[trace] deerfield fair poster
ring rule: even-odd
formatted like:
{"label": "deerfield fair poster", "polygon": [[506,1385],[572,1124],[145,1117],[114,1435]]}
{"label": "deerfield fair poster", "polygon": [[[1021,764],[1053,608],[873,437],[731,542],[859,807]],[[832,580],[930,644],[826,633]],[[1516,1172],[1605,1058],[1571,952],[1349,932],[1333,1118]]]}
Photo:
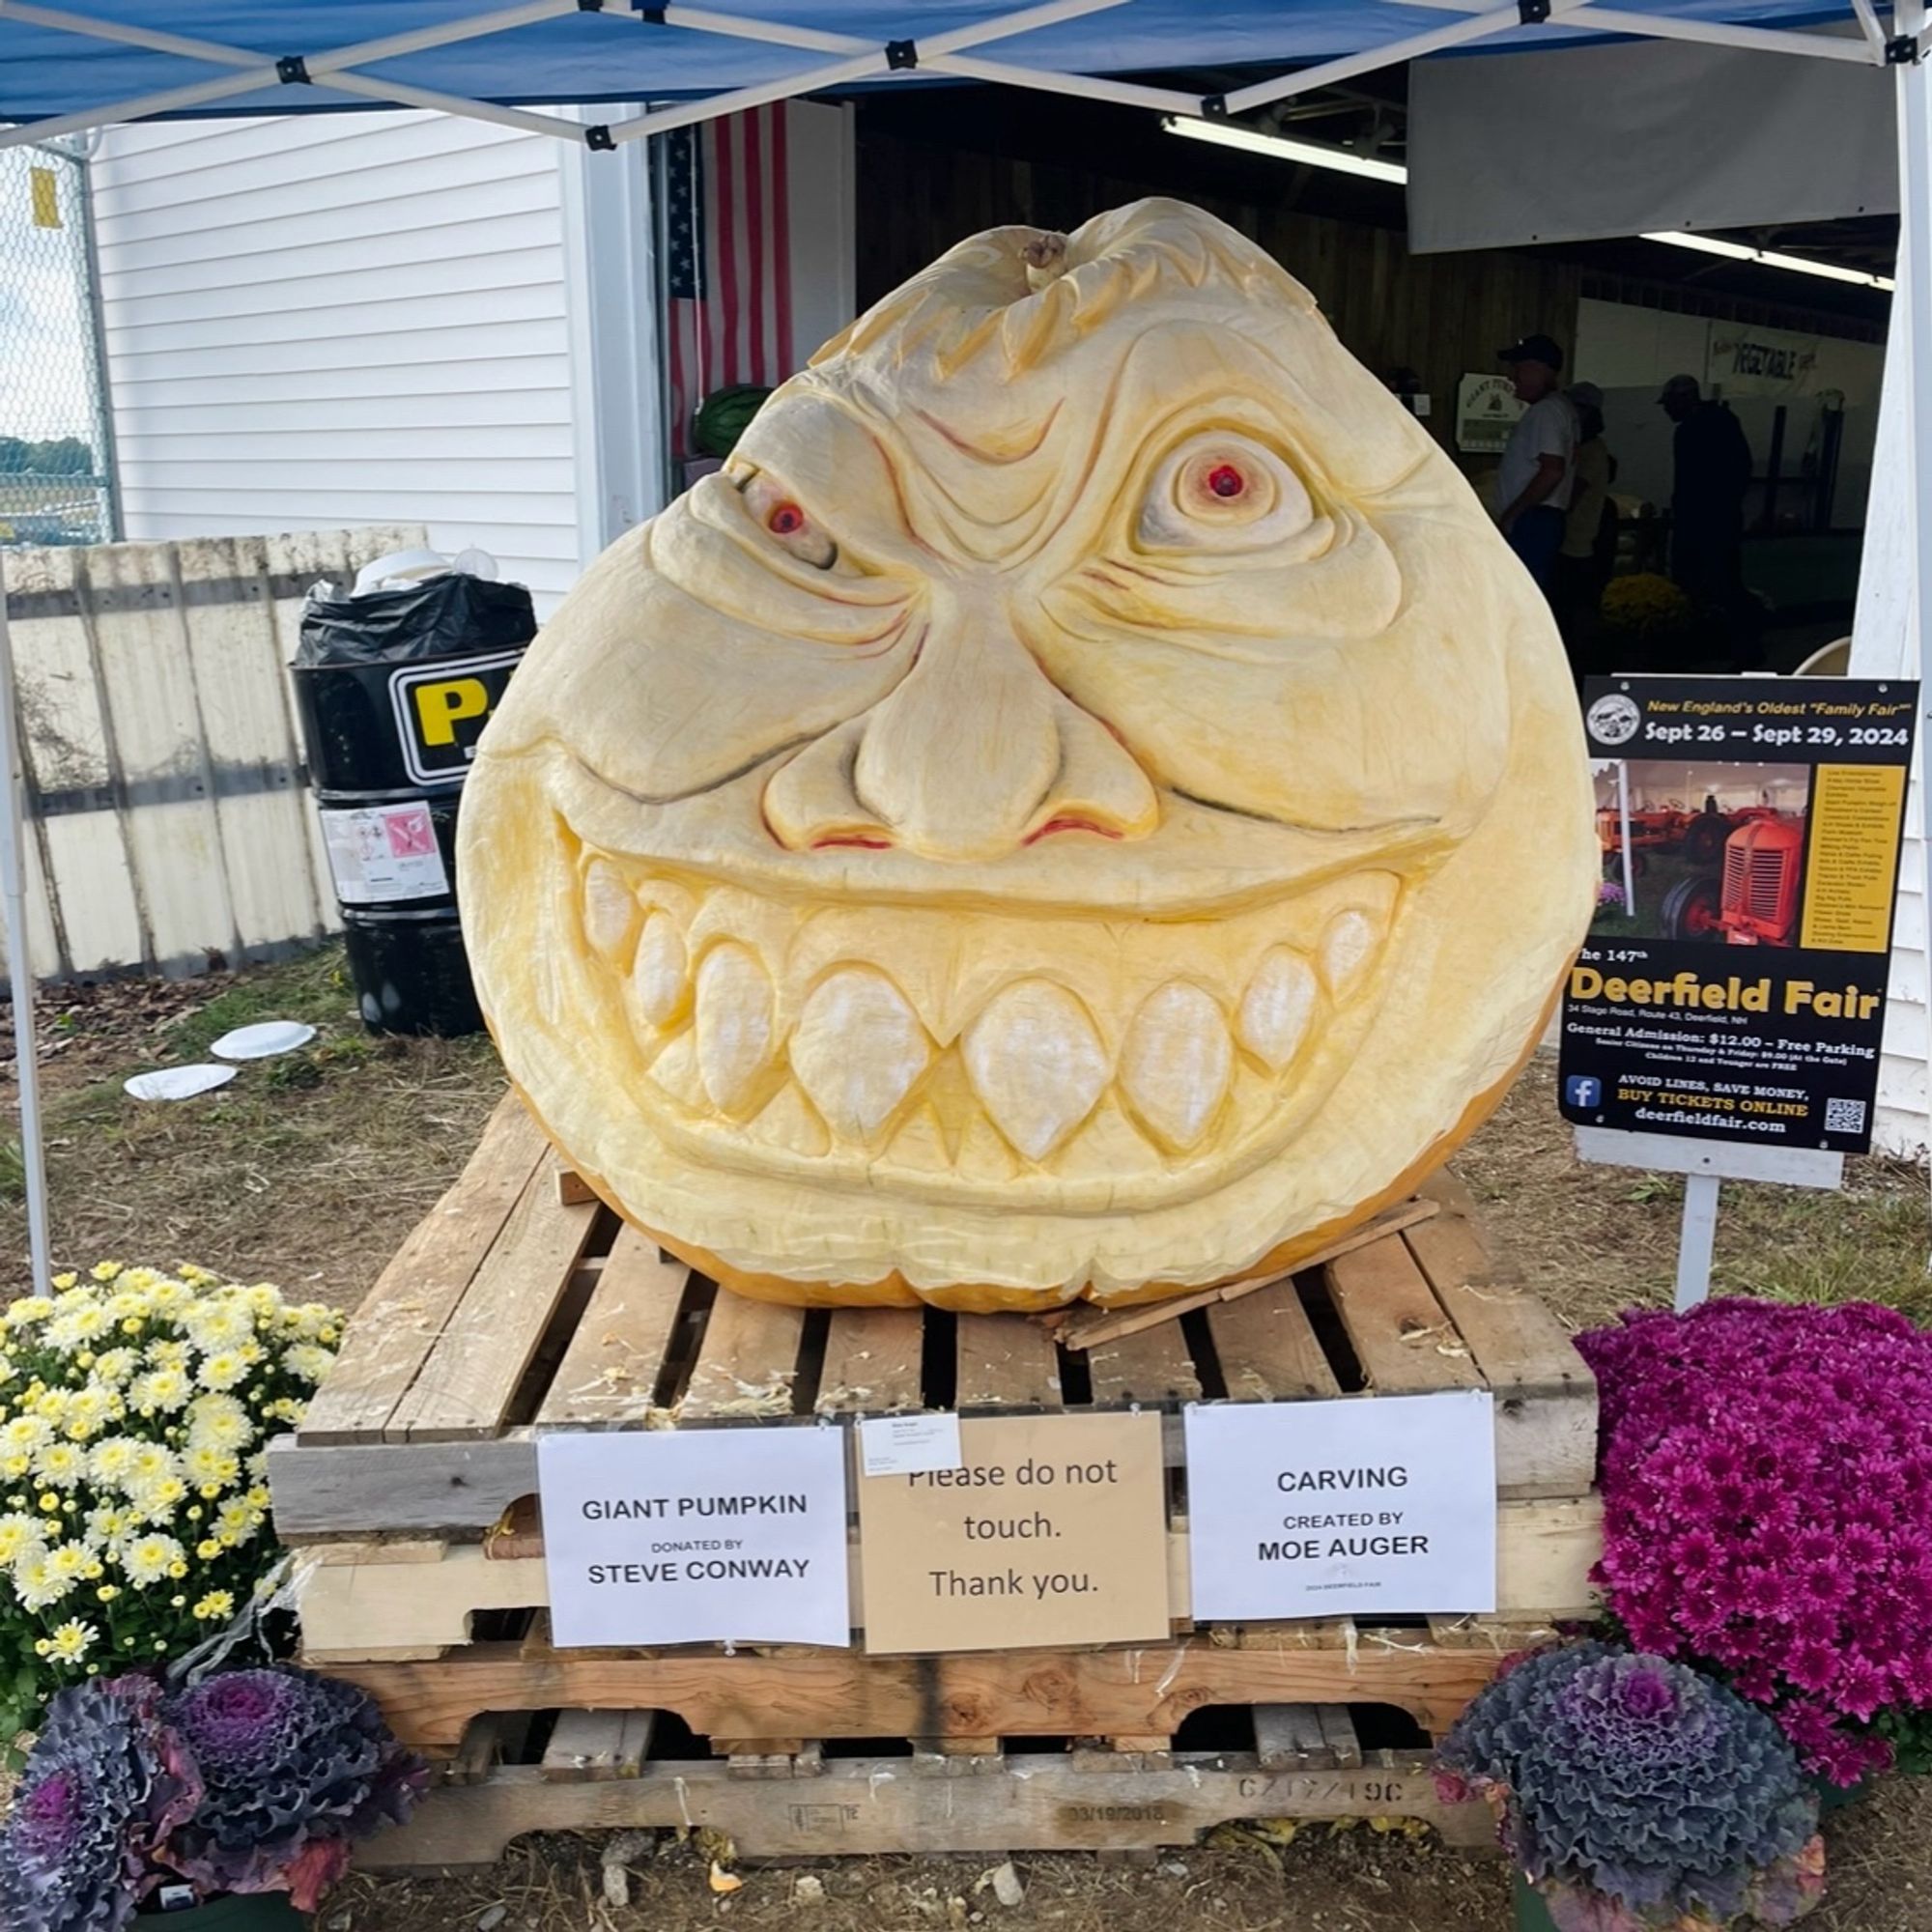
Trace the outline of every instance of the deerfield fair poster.
{"label": "deerfield fair poster", "polygon": [[1565,987],[1558,1073],[1561,1113],[1577,1125],[1858,1153],[1868,1150],[1887,1000],[1889,958],[1918,688],[1903,680],[1630,676],[1589,680],[1583,696],[1603,864],[1597,914]]}

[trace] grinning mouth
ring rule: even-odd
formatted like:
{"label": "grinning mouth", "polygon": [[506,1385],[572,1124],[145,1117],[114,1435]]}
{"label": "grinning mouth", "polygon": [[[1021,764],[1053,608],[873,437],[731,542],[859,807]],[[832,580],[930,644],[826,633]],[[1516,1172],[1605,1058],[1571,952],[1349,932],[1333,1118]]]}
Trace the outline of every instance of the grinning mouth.
{"label": "grinning mouth", "polygon": [[1380,999],[1402,884],[1393,872],[1370,868],[1230,914],[1163,920],[828,899],[811,902],[595,849],[574,839],[576,903],[607,1025],[628,1037],[633,1099],[662,1136],[705,1162],[957,1199],[1043,1199],[1071,1211],[1191,1194],[1276,1152],[1351,1061]]}

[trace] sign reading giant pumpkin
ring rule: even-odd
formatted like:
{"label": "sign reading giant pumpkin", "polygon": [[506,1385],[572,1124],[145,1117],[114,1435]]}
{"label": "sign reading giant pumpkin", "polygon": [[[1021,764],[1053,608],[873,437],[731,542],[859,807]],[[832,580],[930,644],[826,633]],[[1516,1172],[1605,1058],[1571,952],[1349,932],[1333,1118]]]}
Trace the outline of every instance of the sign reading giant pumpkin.
{"label": "sign reading giant pumpkin", "polygon": [[1583,744],[1564,658],[1544,603],[1431,436],[1341,348],[1307,294],[1262,250],[1199,210],[1157,199],[1097,216],[1067,238],[1016,227],[970,238],[859,320],[764,406],[723,469],[602,555],[543,631],[481,740],[462,814],[461,895],[478,990],[513,1079],[583,1177],[663,1244],[742,1292],[794,1302],[1012,1308],[1154,1296],[1293,1262],[1411,1187],[1487,1116],[1535,1039],[1589,916],[1598,867]]}

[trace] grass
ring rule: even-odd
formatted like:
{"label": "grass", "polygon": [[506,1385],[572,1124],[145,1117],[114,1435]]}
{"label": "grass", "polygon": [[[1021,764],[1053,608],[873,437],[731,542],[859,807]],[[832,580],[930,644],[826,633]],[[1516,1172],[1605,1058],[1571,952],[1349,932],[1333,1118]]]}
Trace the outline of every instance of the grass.
{"label": "grass", "polygon": [[[461,1168],[502,1084],[489,1041],[383,1038],[368,1036],[356,1014],[339,949],[331,948],[286,963],[184,987],[180,1010],[121,1039],[92,1039],[86,1065],[51,1081],[46,1105],[49,1183],[57,1262],[77,1266],[104,1258],[166,1264],[183,1260],[350,1303],[360,1296],[403,1236]],[[268,1017],[308,1021],[318,1037],[298,1052],[242,1065],[229,1085],[185,1103],[144,1103],[127,1097],[120,1082],[135,1070],[205,1059],[207,1045],[229,1029]],[[0,1149],[0,1252],[23,1256],[25,1237],[17,1147]]]}

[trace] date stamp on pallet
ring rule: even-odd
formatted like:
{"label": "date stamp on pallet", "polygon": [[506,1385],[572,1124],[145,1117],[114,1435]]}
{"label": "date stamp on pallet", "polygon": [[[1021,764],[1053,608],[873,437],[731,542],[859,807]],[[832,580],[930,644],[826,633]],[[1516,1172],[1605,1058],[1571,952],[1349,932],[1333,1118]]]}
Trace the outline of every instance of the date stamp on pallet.
{"label": "date stamp on pallet", "polygon": [[[742,1299],[660,1253],[556,1165],[519,1105],[504,1103],[465,1174],[405,1244],[361,1310],[300,1432],[270,1454],[277,1529],[301,1555],[304,1657],[369,1689],[404,1739],[445,1762],[445,1781],[414,1824],[373,1849],[389,1866],[474,1862],[525,1830],[714,1822],[749,1853],[1170,1846],[1228,1818],[1407,1815],[1480,1837],[1480,1819],[1446,1817],[1426,1776],[1427,1749],[1508,1654],[1593,1605],[1588,1575],[1601,1550],[1594,1381],[1558,1322],[1488,1254],[1469,1197],[1446,1175],[1296,1273],[1147,1308],[1075,1311],[1054,1321],[922,1309],[803,1310]],[[619,1651],[554,1644],[536,1467],[545,1432],[815,1428],[930,1411],[968,1417],[1157,1413],[1165,1461],[1168,1634],[1142,1644],[869,1653],[857,1521],[849,1526],[853,1647],[690,1644]],[[1493,1614],[1225,1623],[1193,1615],[1182,1410],[1192,1404],[1293,1403],[1481,1390],[1493,1396],[1497,1591]]]}

